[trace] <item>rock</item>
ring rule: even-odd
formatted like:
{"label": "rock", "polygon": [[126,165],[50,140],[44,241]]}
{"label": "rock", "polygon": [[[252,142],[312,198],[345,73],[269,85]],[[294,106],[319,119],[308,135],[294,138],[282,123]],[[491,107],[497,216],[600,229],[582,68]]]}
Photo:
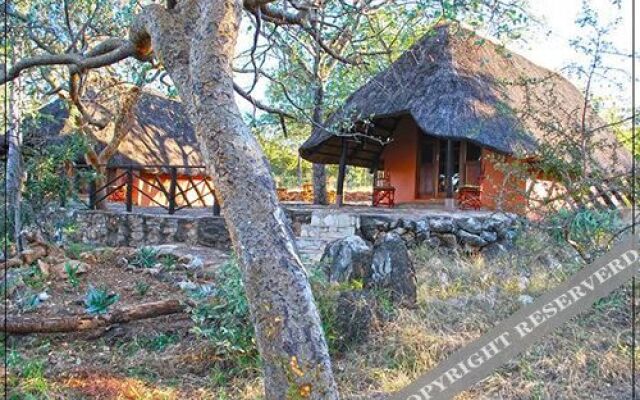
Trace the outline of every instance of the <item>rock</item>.
{"label": "rock", "polygon": [[149,275],[154,276],[160,274],[161,270],[161,268],[151,267],[153,268],[147,268],[143,269],[143,272]]}
{"label": "rock", "polygon": [[198,286],[196,283],[189,281],[182,281],[177,284],[180,289],[182,290],[189,291],[195,290],[199,287]]}
{"label": "rock", "polygon": [[335,320],[335,327],[338,334],[336,340],[336,348],[342,352],[347,350],[350,346],[365,343],[377,321],[377,317],[376,313],[377,307],[374,297],[363,291],[347,291],[339,294],[336,301]]}
{"label": "rock", "polygon": [[204,265],[203,260],[199,257],[194,255],[186,266],[187,269],[202,269]]}
{"label": "rock", "polygon": [[416,241],[419,242],[423,242],[429,238],[430,231],[429,230],[429,224],[428,220],[420,220],[415,222],[415,233]]}
{"label": "rock", "polygon": [[332,242],[327,245],[321,258],[320,262],[329,281],[332,282],[347,282],[356,279],[366,279],[370,274],[370,269],[372,253],[370,245],[357,235],[352,235]]}
{"label": "rock", "polygon": [[505,247],[502,244],[493,242],[489,244],[482,249],[481,254],[488,260],[492,260],[506,253],[507,251]]}
{"label": "rock", "polygon": [[374,246],[371,267],[371,280],[367,282],[367,286],[373,285],[377,287],[390,290],[392,299],[395,302],[407,305],[414,305],[417,299],[415,270],[404,241],[397,234],[389,233],[384,235],[383,239]]}
{"label": "rock", "polygon": [[41,260],[37,260],[37,265],[40,272],[42,276],[47,277],[50,275],[51,265]]}
{"label": "rock", "polygon": [[179,246],[175,245],[165,244],[164,245],[160,245],[152,246],[151,247],[158,257],[165,256],[176,256],[176,252]]}
{"label": "rock", "polygon": [[518,301],[524,305],[530,304],[534,301],[533,297],[532,297],[528,295],[521,295],[518,297]]}
{"label": "rock", "polygon": [[523,291],[528,287],[530,280],[529,282],[529,278],[522,276],[518,278],[518,286],[521,291]]}
{"label": "rock", "polygon": [[457,239],[456,235],[452,234],[448,233],[450,234],[437,234],[437,239],[439,239],[439,244],[443,244],[445,247],[450,248],[456,248],[457,246]]}
{"label": "rock", "polygon": [[507,229],[505,232],[504,236],[504,240],[508,243],[513,243],[517,237],[518,233],[515,229]]}
{"label": "rock", "polygon": [[455,231],[455,226],[452,219],[448,218],[434,218],[429,221],[430,230],[434,232],[441,233],[451,233]]}
{"label": "rock", "polygon": [[480,236],[482,239],[488,243],[492,243],[497,241],[498,238],[497,233],[489,231],[483,231]]}
{"label": "rock", "polygon": [[79,259],[84,262],[87,263],[94,264],[98,262],[98,258],[94,251],[90,251],[88,252],[84,252],[80,254]]}
{"label": "rock", "polygon": [[487,241],[486,241],[481,237],[477,235],[468,232],[464,230],[458,230],[458,236],[462,243],[472,246],[477,247],[482,247],[487,245]]}
{"label": "rock", "polygon": [[483,230],[497,233],[502,232],[506,224],[505,220],[501,218],[491,217],[486,219],[485,220],[482,225]]}
{"label": "rock", "polygon": [[29,265],[37,260],[46,256],[47,254],[46,248],[42,246],[35,246],[32,248],[23,250],[20,254],[21,259],[24,264]]}
{"label": "rock", "polygon": [[127,258],[123,257],[119,257],[116,262],[116,266],[120,268],[127,268],[129,264]]}
{"label": "rock", "polygon": [[547,268],[553,269],[557,269],[561,268],[562,264],[556,257],[549,253],[544,253],[538,257],[539,262],[544,266]]}
{"label": "rock", "polygon": [[92,267],[88,264],[81,261],[75,260],[67,260],[69,261],[62,262],[52,267],[52,270],[56,277],[63,279],[67,279],[66,265],[70,265],[70,268],[76,269],[75,273],[78,275],[86,273]]}
{"label": "rock", "polygon": [[456,223],[459,228],[467,232],[475,234],[480,234],[483,229],[483,225],[477,218],[469,217],[467,218],[462,218],[457,220]]}
{"label": "rock", "polygon": [[389,229],[390,221],[388,218],[378,217],[362,216],[360,226],[360,231],[364,239],[374,243],[380,233]]}
{"label": "rock", "polygon": [[432,248],[437,248],[441,246],[442,242],[438,237],[432,236],[425,240],[424,243],[428,246]]}

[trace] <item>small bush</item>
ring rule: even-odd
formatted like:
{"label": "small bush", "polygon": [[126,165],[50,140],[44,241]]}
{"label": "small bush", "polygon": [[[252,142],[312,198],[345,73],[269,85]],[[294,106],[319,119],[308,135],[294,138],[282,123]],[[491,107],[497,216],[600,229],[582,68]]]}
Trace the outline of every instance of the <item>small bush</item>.
{"label": "small bush", "polygon": [[84,243],[71,242],[65,245],[65,249],[67,256],[73,259],[79,259],[81,254],[85,252],[93,249],[94,247]]}
{"label": "small bush", "polygon": [[88,291],[86,295],[84,300],[86,311],[90,314],[99,315],[107,313],[110,306],[112,305],[118,300],[119,296],[116,294],[110,294],[106,288],[96,288],[91,286]]}
{"label": "small bush", "polygon": [[158,257],[157,252],[154,248],[150,247],[142,247],[136,252],[134,257],[130,264],[137,267],[142,268],[153,268],[158,262]]}
{"label": "small bush", "polygon": [[144,297],[150,289],[150,285],[148,283],[141,281],[135,283],[135,288],[136,294],[140,297]]}
{"label": "small bush", "polygon": [[570,241],[579,247],[579,250],[589,250],[606,245],[620,224],[619,216],[617,210],[604,210],[580,209],[575,211],[566,209],[562,209],[549,217],[548,222],[550,226],[549,233],[558,242]]}
{"label": "small bush", "polygon": [[250,316],[249,307],[244,290],[241,273],[236,261],[232,259],[223,265],[219,271],[216,280],[217,284],[206,299],[192,310],[192,318],[196,325],[193,329],[194,333],[205,337],[211,341],[217,353],[223,355],[225,361],[232,364],[231,368],[240,372],[258,368],[259,357],[254,337],[253,327]]}
{"label": "small bush", "polygon": [[79,279],[77,272],[79,268],[79,266],[77,266],[73,267],[68,261],[64,266],[67,277],[67,278],[69,282],[74,289],[78,288],[80,282]]}

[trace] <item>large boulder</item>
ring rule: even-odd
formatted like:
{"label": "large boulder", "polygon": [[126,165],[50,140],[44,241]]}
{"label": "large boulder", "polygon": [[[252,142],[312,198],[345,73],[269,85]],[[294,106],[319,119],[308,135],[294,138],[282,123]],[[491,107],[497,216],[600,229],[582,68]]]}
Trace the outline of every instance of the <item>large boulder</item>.
{"label": "large boulder", "polygon": [[320,262],[329,281],[332,282],[347,282],[356,279],[367,279],[370,274],[370,270],[372,255],[371,246],[360,237],[355,235],[352,235],[332,242],[327,245],[321,258]]}
{"label": "large boulder", "polygon": [[393,301],[397,303],[402,303],[406,305],[414,305],[416,301],[416,282],[415,269],[411,260],[406,246],[402,238],[398,235],[394,233],[388,233],[374,246],[371,267],[371,278],[367,283],[368,286],[375,286],[380,288],[389,290]]}

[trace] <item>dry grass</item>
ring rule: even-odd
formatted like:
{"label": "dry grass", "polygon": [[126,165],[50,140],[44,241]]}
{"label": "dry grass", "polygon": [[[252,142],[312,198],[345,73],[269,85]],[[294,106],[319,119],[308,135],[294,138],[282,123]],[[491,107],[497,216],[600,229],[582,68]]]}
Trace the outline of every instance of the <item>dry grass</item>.
{"label": "dry grass", "polygon": [[[528,233],[508,256],[489,262],[479,257],[442,255],[424,248],[413,251],[418,277],[418,304],[416,308],[396,310],[395,315],[377,328],[369,341],[334,357],[335,373],[344,399],[384,398],[384,394],[398,390],[445,359],[451,353],[480,336],[520,307],[522,295],[535,297],[561,282],[580,266],[568,253],[554,249],[553,245],[538,235]],[[10,382],[17,387],[18,398],[181,399],[261,399],[262,383],[259,371],[246,371],[232,376],[210,348],[207,342],[188,333],[189,320],[177,321],[165,318],[131,325],[117,335],[106,334],[96,339],[58,335],[49,337],[29,337],[11,341],[11,355],[42,362],[42,367],[24,375],[24,363],[14,362]],[[599,301],[590,312],[574,319],[470,390],[460,395],[457,399],[615,399],[628,397],[630,376],[630,332],[629,297],[624,288]],[[538,258],[542,251],[550,252],[563,261],[563,267],[548,267]],[[152,342],[160,334],[174,338],[159,350]]]}

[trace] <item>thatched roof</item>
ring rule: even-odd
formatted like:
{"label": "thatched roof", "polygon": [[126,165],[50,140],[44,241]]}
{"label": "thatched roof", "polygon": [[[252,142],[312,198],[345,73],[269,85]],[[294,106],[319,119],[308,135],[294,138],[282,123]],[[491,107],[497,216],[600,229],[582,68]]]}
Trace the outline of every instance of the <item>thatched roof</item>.
{"label": "thatched roof", "polygon": [[[584,105],[584,98],[578,89],[563,77],[472,33],[456,24],[444,24],[438,26],[384,71],[378,74],[349,97],[343,107],[329,117],[324,128],[317,128],[299,150],[302,157],[313,162],[330,164],[339,162],[341,135],[362,130],[369,125],[366,134],[384,140],[389,138],[401,116],[410,116],[425,134],[443,138],[468,140],[502,153],[524,156],[533,155],[542,141],[552,142],[572,132],[579,132],[581,112]],[[379,142],[356,136],[357,140],[349,140],[349,164],[372,168],[383,147]],[[594,135],[620,150],[614,135],[608,129],[599,129]],[[587,131],[605,125],[590,109],[587,113]],[[630,165],[630,154],[622,150],[615,168]],[[603,150],[595,156],[600,162],[611,162],[611,154]]]}
{"label": "thatched roof", "polygon": [[[132,128],[118,148],[118,153],[110,160],[109,164],[156,165],[203,165],[203,161],[199,150],[194,131],[180,102],[173,100],[146,89],[142,94],[136,106],[134,123]],[[49,143],[60,140],[69,133],[68,124],[69,109],[67,100],[58,99],[41,108],[36,118],[25,121],[25,143],[36,142],[39,138],[45,140]],[[97,143],[98,147],[104,147],[111,139],[113,133],[112,124],[104,130],[93,130],[93,138]],[[91,103],[86,103],[87,108],[91,107]]]}

